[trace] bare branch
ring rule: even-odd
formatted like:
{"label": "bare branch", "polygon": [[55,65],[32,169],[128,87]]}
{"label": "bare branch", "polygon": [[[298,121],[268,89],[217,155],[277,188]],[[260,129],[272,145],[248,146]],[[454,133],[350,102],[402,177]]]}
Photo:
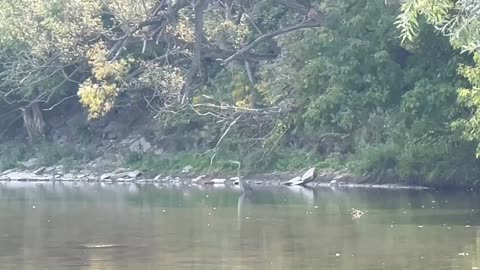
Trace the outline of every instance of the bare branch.
{"label": "bare branch", "polygon": [[204,153],[204,155],[210,152],[212,152],[214,153],[211,158],[210,161],[210,166],[212,166],[213,162],[213,161],[217,153],[219,147],[224,138],[228,133],[232,127],[241,117],[241,115],[231,122],[225,131],[219,139],[216,144],[214,148]]}
{"label": "bare branch", "polygon": [[264,40],[272,38],[276,36],[280,35],[297,30],[302,29],[319,27],[323,26],[321,22],[306,22],[296,25],[295,25],[282,29],[262,35],[245,47],[235,53],[223,61],[223,65],[227,65],[241,55],[247,52],[252,49]]}

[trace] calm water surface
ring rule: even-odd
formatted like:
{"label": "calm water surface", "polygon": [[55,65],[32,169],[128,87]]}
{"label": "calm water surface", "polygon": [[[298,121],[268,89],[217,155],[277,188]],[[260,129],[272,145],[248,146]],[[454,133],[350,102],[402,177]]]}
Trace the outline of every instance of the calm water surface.
{"label": "calm water surface", "polygon": [[[404,190],[334,190],[327,188],[312,189],[279,187],[261,188],[252,196],[245,197],[235,188],[176,187],[127,184],[36,184],[11,182],[0,184],[0,269],[121,269],[209,269],[356,269],[478,269],[480,265],[480,194],[458,192],[454,193]],[[352,207],[367,213],[355,221],[350,214]]]}

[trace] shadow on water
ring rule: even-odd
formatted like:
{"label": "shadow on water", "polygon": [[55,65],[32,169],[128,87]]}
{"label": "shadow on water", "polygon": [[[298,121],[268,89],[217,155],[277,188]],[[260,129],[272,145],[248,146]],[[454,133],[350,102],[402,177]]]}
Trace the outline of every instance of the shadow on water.
{"label": "shadow on water", "polygon": [[[478,193],[393,190],[343,189],[291,187],[255,187],[254,192],[242,193],[239,187],[175,186],[147,184],[57,183],[10,183],[0,183],[0,265],[5,269],[234,269],[469,269],[480,266],[480,239],[478,227],[480,223],[480,197]],[[365,211],[365,215],[358,219],[352,219],[351,208]]]}

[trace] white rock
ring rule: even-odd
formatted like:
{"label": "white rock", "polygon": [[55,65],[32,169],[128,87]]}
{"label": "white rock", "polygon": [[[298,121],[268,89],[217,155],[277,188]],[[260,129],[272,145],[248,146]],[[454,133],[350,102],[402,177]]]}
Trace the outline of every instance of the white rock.
{"label": "white rock", "polygon": [[46,167],[42,167],[38,169],[33,172],[35,175],[40,175],[45,173],[46,169]]}
{"label": "white rock", "polygon": [[226,184],[224,183],[228,180],[227,179],[215,178],[213,179],[212,179],[203,183],[205,185],[221,185]]}
{"label": "white rock", "polygon": [[15,169],[10,169],[3,171],[2,174],[5,175],[9,174],[10,173],[15,171]]}
{"label": "white rock", "polygon": [[302,179],[303,184],[309,183],[310,182],[314,180],[316,175],[315,170],[315,168],[310,168],[308,171],[303,174]]}
{"label": "white rock", "polygon": [[50,177],[43,176],[39,176],[32,173],[24,172],[12,172],[4,176],[7,179],[20,181],[21,180],[41,181],[46,181],[50,180]]}
{"label": "white rock", "polygon": [[141,173],[139,170],[136,170],[132,171],[123,173],[126,177],[131,178],[136,178],[142,175],[142,171]]}
{"label": "white rock", "polygon": [[157,181],[161,180],[162,176],[160,173],[159,175],[155,176],[153,180],[156,181]]}
{"label": "white rock", "polygon": [[302,183],[302,177],[297,176],[297,177],[292,178],[294,179],[288,180],[289,181],[282,183],[285,185],[298,185]]}
{"label": "white rock", "polygon": [[212,184],[223,184],[228,180],[224,179],[214,178],[216,179],[213,179],[210,181],[214,183]]}
{"label": "white rock", "polygon": [[201,175],[197,177],[193,179],[192,178],[192,183],[197,183],[206,177],[206,175]]}

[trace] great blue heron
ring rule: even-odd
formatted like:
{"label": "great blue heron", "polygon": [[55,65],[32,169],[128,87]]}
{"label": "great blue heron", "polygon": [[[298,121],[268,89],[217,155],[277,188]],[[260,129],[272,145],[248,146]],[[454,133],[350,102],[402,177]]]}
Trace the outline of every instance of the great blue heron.
{"label": "great blue heron", "polygon": [[239,183],[240,186],[243,193],[248,193],[253,191],[253,189],[248,183],[244,181],[240,175],[240,171],[241,163],[237,161],[234,161],[230,160],[229,162],[233,163],[237,165],[237,176]]}

